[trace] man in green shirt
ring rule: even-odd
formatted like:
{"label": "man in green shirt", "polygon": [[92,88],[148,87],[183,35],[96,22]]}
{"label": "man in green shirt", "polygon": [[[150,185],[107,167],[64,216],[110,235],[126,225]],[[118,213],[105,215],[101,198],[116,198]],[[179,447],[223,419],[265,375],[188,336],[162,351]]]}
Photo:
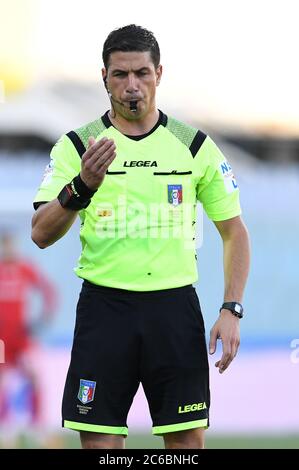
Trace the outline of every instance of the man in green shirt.
{"label": "man in green shirt", "polygon": [[239,323],[243,310],[241,303],[249,266],[249,244],[247,231],[240,217],[239,190],[230,165],[212,139],[201,131],[168,116],[156,107],[155,95],[162,76],[159,46],[152,33],[136,25],[130,25],[111,32],[104,43],[102,76],[112,107],[99,119],[62,136],[51,152],[51,160],[34,201],[35,212],[32,222],[32,239],[41,249],[49,246],[65,235],[79,214],[81,221],[80,236],[82,244],[82,252],[75,272],[84,281],[78,304],[73,349],[63,399],[63,426],[80,431],[83,448],[123,448],[128,431],[126,421],[133,398],[141,381],[147,398],[153,423],[153,434],[163,436],[166,448],[202,448],[204,444],[204,430],[209,426],[209,379],[204,324],[197,295],[192,285],[197,279],[195,233],[197,200],[201,202],[206,213],[215,224],[223,240],[225,285],[224,302],[210,336],[210,354],[215,352],[217,339],[221,338],[223,350],[221,359],[215,364],[221,374],[236,355],[239,343]]}

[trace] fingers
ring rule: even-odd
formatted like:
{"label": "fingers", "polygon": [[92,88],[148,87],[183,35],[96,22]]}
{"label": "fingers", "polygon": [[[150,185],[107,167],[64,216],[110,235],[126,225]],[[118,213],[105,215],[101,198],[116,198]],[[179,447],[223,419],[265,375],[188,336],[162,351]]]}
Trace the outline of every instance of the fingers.
{"label": "fingers", "polygon": [[92,136],[91,135],[88,139],[88,148],[89,148],[96,143],[96,141],[94,137]]}
{"label": "fingers", "polygon": [[215,363],[215,367],[219,367],[219,373],[223,373],[229,366],[232,361],[236,355],[238,350],[239,345],[239,341],[237,340],[230,340],[224,341],[225,340],[222,341],[223,347],[223,353],[221,359]]}
{"label": "fingers", "polygon": [[88,148],[82,157],[81,170],[81,178],[90,189],[97,190],[103,181],[108,167],[116,156],[116,147],[113,140],[106,137],[97,142],[95,140],[91,135],[88,140]]}
{"label": "fingers", "polygon": [[82,162],[84,162],[88,160],[93,154],[95,150],[101,147],[105,141],[104,139],[108,140],[105,138],[104,138],[95,143],[93,142],[94,138],[93,137],[89,137],[88,140],[88,148],[82,157]]}
{"label": "fingers", "polygon": [[90,168],[93,167],[95,163],[99,163],[102,159],[106,159],[110,154],[114,152],[116,148],[114,143],[113,140],[107,140],[90,156],[86,163],[87,164],[88,164]]}
{"label": "fingers", "polygon": [[108,137],[104,137],[97,142],[95,140],[93,137],[89,137],[88,142],[88,148],[87,150],[82,157],[82,162],[84,163],[91,159],[96,153],[101,151],[101,149],[105,152],[107,148],[109,148],[115,142],[111,139],[106,138]]}
{"label": "fingers", "polygon": [[228,366],[232,359],[231,354],[231,348],[230,343],[223,341],[223,351],[222,356],[219,362],[217,367],[219,367],[219,373],[223,373],[224,371]]}
{"label": "fingers", "polygon": [[111,155],[111,153],[106,156],[104,160],[101,159],[100,163],[98,163],[98,166],[94,166],[92,170],[97,176],[103,175],[104,176],[109,166],[115,158],[116,157],[116,153],[114,151]]}
{"label": "fingers", "polygon": [[212,329],[210,333],[209,351],[210,354],[214,354],[215,350],[216,352],[217,342],[218,334],[216,328],[212,328]]}
{"label": "fingers", "polygon": [[107,159],[105,163],[101,169],[105,174],[109,166],[112,162],[116,156],[116,153],[115,153]]}
{"label": "fingers", "polygon": [[[97,148],[92,155],[90,155],[82,162],[82,166],[85,170],[93,172],[98,171],[108,158],[115,152],[116,148],[114,142],[111,140],[107,140],[99,147],[97,146],[98,142],[89,149],[93,148]],[[86,153],[87,154],[88,150]]]}
{"label": "fingers", "polygon": [[92,163],[91,170],[93,172],[105,171],[104,167],[108,159],[112,158],[111,157],[115,158],[116,154],[115,149],[116,151],[116,148],[114,144],[110,146],[109,146],[104,153],[101,153],[101,155],[95,154],[95,159],[93,156],[90,160],[90,163]]}

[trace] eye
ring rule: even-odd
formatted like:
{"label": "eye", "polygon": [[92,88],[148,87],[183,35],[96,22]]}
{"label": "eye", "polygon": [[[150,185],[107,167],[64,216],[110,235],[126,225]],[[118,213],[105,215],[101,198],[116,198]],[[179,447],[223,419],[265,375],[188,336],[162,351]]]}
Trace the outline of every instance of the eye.
{"label": "eye", "polygon": [[115,77],[125,77],[126,75],[126,73],[124,72],[117,72],[113,74]]}

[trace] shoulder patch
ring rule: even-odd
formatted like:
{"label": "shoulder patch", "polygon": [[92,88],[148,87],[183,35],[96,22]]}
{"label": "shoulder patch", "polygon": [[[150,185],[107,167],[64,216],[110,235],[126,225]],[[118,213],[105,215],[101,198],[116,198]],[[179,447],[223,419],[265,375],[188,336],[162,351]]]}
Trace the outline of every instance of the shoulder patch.
{"label": "shoulder patch", "polygon": [[88,139],[91,135],[95,138],[106,128],[101,119],[96,120],[91,122],[77,129],[71,131],[66,134],[72,142],[76,149],[81,159],[87,148],[88,144]]}
{"label": "shoulder patch", "polygon": [[193,159],[201,147],[207,136],[207,135],[202,132],[203,131],[198,130],[189,148],[190,148],[190,151],[193,157]]}
{"label": "shoulder patch", "polygon": [[101,118],[96,120],[91,122],[77,129],[75,129],[75,132],[78,136],[82,142],[85,148],[86,149],[88,145],[88,139],[91,135],[95,138],[105,130],[106,128]]}
{"label": "shoulder patch", "polygon": [[193,127],[175,119],[169,116],[167,121],[166,128],[179,139],[182,143],[188,147],[193,157],[194,157],[200,148],[204,141],[207,136],[201,131]]}
{"label": "shoulder patch", "polygon": [[71,140],[77,151],[80,157],[81,159],[86,150],[85,146],[84,146],[82,141],[78,135],[75,131],[71,131],[66,134],[69,139]]}

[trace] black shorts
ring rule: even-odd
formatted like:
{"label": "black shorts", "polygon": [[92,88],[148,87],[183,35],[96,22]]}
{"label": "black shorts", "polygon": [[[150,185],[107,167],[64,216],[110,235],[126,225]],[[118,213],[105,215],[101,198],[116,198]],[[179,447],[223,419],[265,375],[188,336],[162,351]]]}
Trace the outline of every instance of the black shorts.
{"label": "black shorts", "polygon": [[136,292],[97,286],[84,281],[77,308],[76,321],[70,367],[68,371],[64,393],[62,411],[64,427],[76,430],[128,435],[127,416],[134,397],[141,381],[147,399],[153,424],[152,431],[155,435],[201,427],[208,428],[208,414],[210,398],[208,362],[204,330],[204,324],[197,294],[192,285],[171,289],[147,292]]}

